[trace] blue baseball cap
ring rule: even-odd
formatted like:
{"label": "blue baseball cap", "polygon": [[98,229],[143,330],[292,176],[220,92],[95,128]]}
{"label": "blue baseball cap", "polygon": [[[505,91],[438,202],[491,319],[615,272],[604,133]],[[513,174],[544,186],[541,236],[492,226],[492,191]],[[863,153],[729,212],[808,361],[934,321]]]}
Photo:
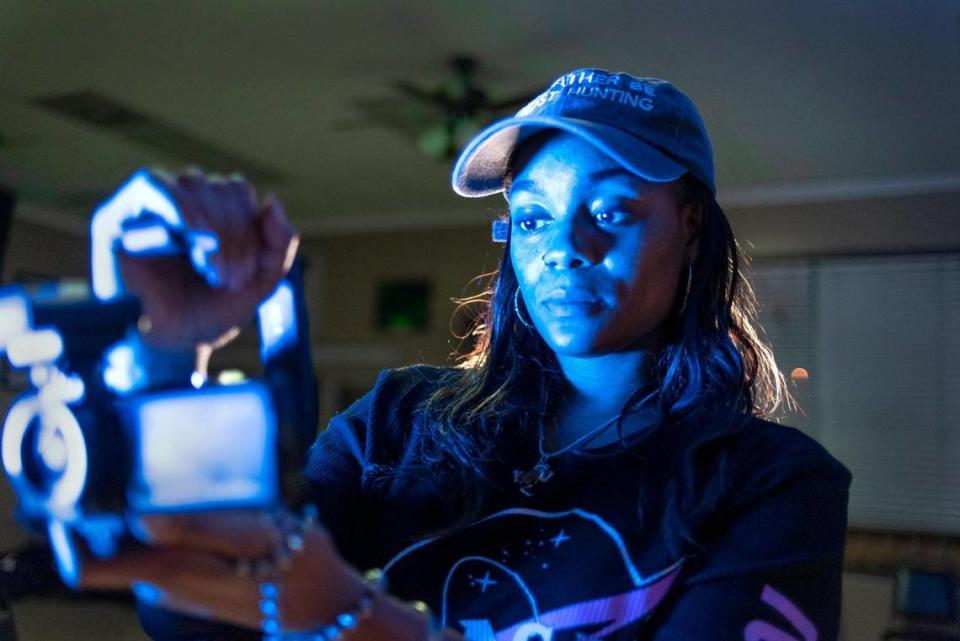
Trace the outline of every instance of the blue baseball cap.
{"label": "blue baseball cap", "polygon": [[525,140],[543,129],[560,129],[583,138],[639,176],[653,182],[670,182],[689,172],[716,193],[712,149],[703,120],[692,101],[669,82],[653,78],[638,78],[625,73],[585,68],[564,74],[513,116],[493,123],[475,136],[459,156],[451,175],[454,192],[467,197],[481,197],[503,191],[505,176],[512,152]]}

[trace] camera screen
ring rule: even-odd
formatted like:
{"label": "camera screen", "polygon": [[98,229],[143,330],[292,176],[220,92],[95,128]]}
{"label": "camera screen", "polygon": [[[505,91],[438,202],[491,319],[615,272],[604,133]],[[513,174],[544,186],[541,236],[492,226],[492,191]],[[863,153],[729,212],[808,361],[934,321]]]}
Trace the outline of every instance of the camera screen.
{"label": "camera screen", "polygon": [[243,384],[146,396],[133,401],[132,413],[135,449],[133,474],[128,497],[131,509],[140,512],[259,507],[272,505],[278,500],[277,426],[267,389],[258,383]]}

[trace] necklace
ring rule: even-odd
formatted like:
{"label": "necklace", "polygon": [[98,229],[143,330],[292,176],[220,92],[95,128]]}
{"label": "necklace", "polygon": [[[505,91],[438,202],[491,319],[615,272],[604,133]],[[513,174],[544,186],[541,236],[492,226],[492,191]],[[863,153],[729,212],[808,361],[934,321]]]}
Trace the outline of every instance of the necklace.
{"label": "necklace", "polygon": [[538,447],[540,456],[537,463],[527,471],[517,469],[513,470],[513,479],[522,494],[529,497],[533,495],[533,489],[537,484],[547,482],[554,476],[554,472],[550,466],[550,459],[572,450],[581,444],[587,442],[616,423],[620,418],[637,412],[657,392],[654,392],[640,400],[635,406],[619,414],[579,437],[572,442],[558,450],[548,453],[543,450],[543,431],[541,427],[538,442]]}

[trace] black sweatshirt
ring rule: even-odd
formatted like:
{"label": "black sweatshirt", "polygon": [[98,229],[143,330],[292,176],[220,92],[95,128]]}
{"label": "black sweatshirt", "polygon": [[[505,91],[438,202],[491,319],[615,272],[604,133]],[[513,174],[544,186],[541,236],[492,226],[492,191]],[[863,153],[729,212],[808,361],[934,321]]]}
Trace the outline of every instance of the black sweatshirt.
{"label": "black sweatshirt", "polygon": [[[731,639],[750,641],[833,641],[837,637],[849,472],[813,440],[798,430],[755,419],[732,430],[678,422],[634,441],[627,450],[618,444],[585,453],[567,452],[550,460],[554,475],[527,496],[511,483],[491,492],[482,515],[467,526],[448,531],[459,518],[457,502],[435,482],[430,470],[413,464],[425,418],[418,408],[436,386],[442,370],[423,366],[384,371],[371,391],[332,421],[313,446],[305,473],[310,493],[343,556],[360,569],[383,567],[393,595],[425,601],[447,626],[460,630],[468,641],[684,640]],[[256,635],[142,609],[144,627],[155,639],[242,639]],[[698,483],[679,474],[686,460],[699,466]],[[384,478],[383,471],[399,465],[414,471]]]}

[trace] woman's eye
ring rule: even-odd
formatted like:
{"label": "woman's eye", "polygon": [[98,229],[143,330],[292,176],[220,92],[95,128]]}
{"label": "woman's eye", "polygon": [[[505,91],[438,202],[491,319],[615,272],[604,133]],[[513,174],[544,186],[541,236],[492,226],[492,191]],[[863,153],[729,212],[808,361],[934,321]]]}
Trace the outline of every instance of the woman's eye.
{"label": "woman's eye", "polygon": [[547,221],[547,216],[533,212],[530,213],[514,214],[514,225],[523,232],[532,232],[537,231],[543,227]]}
{"label": "woman's eye", "polygon": [[621,223],[626,221],[629,215],[627,212],[616,210],[603,210],[593,214],[593,217],[596,222],[602,225],[608,225]]}

